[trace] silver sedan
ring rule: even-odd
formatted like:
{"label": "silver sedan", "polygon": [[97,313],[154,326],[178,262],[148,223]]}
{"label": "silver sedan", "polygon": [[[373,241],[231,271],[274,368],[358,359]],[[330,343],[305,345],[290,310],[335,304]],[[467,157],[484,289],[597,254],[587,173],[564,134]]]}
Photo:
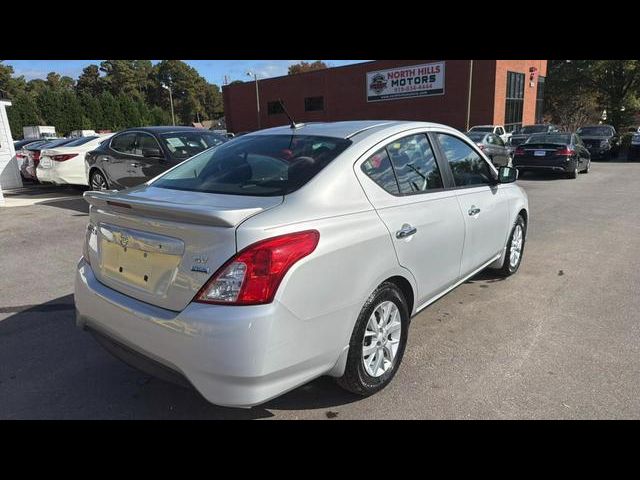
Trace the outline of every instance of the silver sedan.
{"label": "silver sedan", "polygon": [[432,123],[389,121],[360,121],[300,125],[274,128],[248,134],[198,154],[140,186],[124,191],[85,192],[91,212],[83,255],[78,264],[75,286],[77,325],[90,331],[116,356],[152,374],[195,387],[206,399],[218,405],[247,407],[261,403],[323,375],[335,376],[342,387],[361,395],[371,395],[388,385],[400,366],[409,332],[409,318],[487,266],[506,277],[517,271],[522,259],[529,219],[527,194],[514,183],[517,171],[506,166],[497,170],[478,147],[456,129]]}

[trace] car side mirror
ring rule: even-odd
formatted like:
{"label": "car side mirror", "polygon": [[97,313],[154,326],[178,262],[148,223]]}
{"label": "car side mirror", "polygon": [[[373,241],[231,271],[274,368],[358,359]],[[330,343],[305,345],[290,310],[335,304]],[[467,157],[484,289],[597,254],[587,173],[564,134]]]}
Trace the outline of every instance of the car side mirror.
{"label": "car side mirror", "polygon": [[498,183],[510,183],[515,182],[518,176],[518,172],[516,168],[507,166],[501,166],[498,171]]}
{"label": "car side mirror", "polygon": [[143,150],[142,148],[142,153],[143,157],[148,158],[164,158],[163,154],[159,148],[144,148]]}

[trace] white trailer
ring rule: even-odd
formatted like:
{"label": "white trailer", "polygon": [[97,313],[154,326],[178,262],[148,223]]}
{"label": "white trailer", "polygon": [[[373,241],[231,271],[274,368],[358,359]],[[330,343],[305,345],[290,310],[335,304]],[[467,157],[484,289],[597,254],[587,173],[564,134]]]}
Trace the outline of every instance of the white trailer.
{"label": "white trailer", "polygon": [[23,129],[23,137],[25,140],[30,139],[57,138],[55,127],[53,126],[24,126]]}
{"label": "white trailer", "polygon": [[92,136],[96,135],[96,134],[95,130],[73,130],[69,136],[70,137],[85,137]]}

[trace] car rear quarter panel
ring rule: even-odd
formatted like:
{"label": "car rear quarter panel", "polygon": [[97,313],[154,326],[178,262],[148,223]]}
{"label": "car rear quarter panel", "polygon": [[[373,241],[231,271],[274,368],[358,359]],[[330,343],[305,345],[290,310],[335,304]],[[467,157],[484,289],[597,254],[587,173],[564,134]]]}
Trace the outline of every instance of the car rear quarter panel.
{"label": "car rear quarter panel", "polygon": [[[275,321],[270,333],[272,344],[296,349],[301,355],[301,361],[330,357],[336,360],[346,352],[356,319],[365,301],[380,283],[393,276],[402,276],[408,280],[415,292],[415,281],[409,272],[398,264],[389,233],[366,198],[351,168],[341,175],[318,176],[297,192],[286,196],[282,205],[248,219],[237,229],[237,246],[239,250],[259,240],[288,233],[312,229],[320,231],[320,240],[315,251],[294,265],[284,278],[274,299],[293,315]],[[284,353],[287,349],[277,348]]]}

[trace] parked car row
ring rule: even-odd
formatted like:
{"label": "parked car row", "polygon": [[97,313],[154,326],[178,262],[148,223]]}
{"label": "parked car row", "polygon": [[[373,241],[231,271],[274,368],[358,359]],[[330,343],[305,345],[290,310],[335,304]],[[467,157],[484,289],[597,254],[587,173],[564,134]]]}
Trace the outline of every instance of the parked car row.
{"label": "parked car row", "polygon": [[[581,127],[574,133],[562,132],[557,126],[550,124],[524,125],[513,133],[506,144],[498,134],[503,127],[499,125],[488,125],[473,127],[467,132],[467,136],[475,142],[496,166],[509,165],[516,166],[521,175],[528,171],[542,170],[560,172],[571,178],[576,178],[579,172],[589,173],[592,159],[608,159],[618,156],[621,148],[621,139],[614,127],[607,125],[593,125]],[[640,133],[636,133],[632,139],[628,159],[634,159],[640,149]]]}
{"label": "parked car row", "polygon": [[15,143],[16,155],[23,178],[58,185],[72,185],[89,186],[95,190],[118,189],[131,187],[147,181],[184,160],[204,150],[224,143],[231,138],[210,131],[191,127],[144,127],[124,130],[116,133],[57,139],[26,140]]}

